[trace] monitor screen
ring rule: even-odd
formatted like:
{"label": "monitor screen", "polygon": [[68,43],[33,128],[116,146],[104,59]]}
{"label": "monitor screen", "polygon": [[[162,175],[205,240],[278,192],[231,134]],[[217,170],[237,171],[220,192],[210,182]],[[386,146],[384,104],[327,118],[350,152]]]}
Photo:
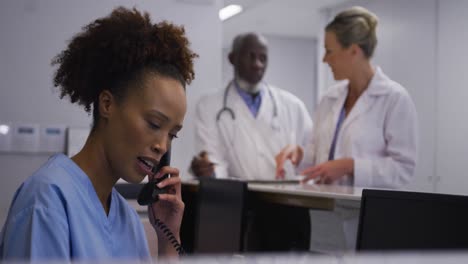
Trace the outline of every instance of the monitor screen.
{"label": "monitor screen", "polygon": [[363,190],[357,240],[357,250],[410,250],[441,249],[468,249],[468,196],[463,196],[442,194],[376,190],[368,190]]}

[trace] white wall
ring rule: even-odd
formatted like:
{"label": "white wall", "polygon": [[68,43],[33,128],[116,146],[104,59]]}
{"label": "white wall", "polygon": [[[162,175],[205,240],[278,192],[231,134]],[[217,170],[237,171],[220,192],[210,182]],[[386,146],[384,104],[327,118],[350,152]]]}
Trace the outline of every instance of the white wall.
{"label": "white wall", "polygon": [[[41,124],[63,124],[71,126],[89,127],[91,119],[82,109],[70,104],[68,100],[60,100],[52,85],[53,68],[49,65],[52,58],[66,47],[67,41],[85,25],[97,18],[109,14],[113,8],[119,5],[138,8],[149,12],[153,21],[168,20],[180,25],[184,25],[193,50],[200,55],[195,64],[195,81],[187,88],[188,100],[188,111],[180,138],[174,144],[172,164],[185,171],[193,153],[193,124],[192,117],[194,105],[200,95],[218,89],[221,84],[221,25],[217,16],[217,10],[221,4],[220,0],[206,1],[171,0],[143,1],[108,0],[104,1],[83,0],[79,1],[45,0],[40,1],[30,0],[18,0],[14,1],[0,1],[0,85],[0,122],[31,122]],[[1,179],[0,192],[0,224],[4,221],[13,193],[22,181],[47,159],[47,155],[18,155],[0,154]]]}
{"label": "white wall", "polygon": [[438,100],[437,127],[437,166],[436,175],[441,178],[438,187],[438,191],[468,195],[468,142],[467,138],[468,132],[468,84],[468,32],[466,28],[468,24],[468,1],[462,0],[439,0],[438,22],[439,41],[438,56],[438,87],[437,96]]}
{"label": "white wall", "polygon": [[[301,99],[305,104],[311,115],[315,106],[316,100],[316,40],[308,38],[285,37],[265,35],[268,41],[268,53],[269,57],[268,66],[264,78],[264,80],[273,85],[292,93]],[[225,85],[232,79],[234,72],[232,65],[228,61],[227,57],[230,51],[230,47],[223,50],[223,85]]]}

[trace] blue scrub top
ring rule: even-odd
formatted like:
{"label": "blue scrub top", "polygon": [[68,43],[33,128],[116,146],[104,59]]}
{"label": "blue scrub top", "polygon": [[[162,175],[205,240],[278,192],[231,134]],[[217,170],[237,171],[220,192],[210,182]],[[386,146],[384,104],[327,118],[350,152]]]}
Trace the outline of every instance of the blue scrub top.
{"label": "blue scrub top", "polygon": [[342,108],[342,109],[338,118],[338,119],[334,135],[332,143],[330,149],[329,155],[329,159],[327,160],[334,160],[335,151],[336,147],[336,144],[338,136],[341,126],[344,121],[344,120],[346,117],[346,112],[344,104]]}
{"label": "blue scrub top", "polygon": [[4,226],[0,235],[0,259],[21,259],[40,260],[49,259],[71,260],[135,259],[150,260],[150,255],[143,226],[136,212],[115,189],[112,190],[109,214],[106,214],[89,178],[73,161],[63,154],[57,154],[49,159],[43,166],[22,184],[15,194]]}

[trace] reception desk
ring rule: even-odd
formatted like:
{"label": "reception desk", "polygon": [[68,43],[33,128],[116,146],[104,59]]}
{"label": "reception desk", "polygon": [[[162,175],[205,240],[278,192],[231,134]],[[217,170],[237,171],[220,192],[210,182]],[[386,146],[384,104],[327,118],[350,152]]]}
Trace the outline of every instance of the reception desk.
{"label": "reception desk", "polygon": [[[268,203],[299,207],[322,210],[334,210],[337,201],[344,201],[351,204],[359,204],[361,199],[361,195],[363,188],[348,186],[325,185],[317,184],[303,184],[291,182],[282,183],[278,182],[266,181],[262,183],[258,181],[247,182],[247,186],[249,193],[251,196]],[[182,180],[183,189],[187,192],[197,192],[199,183],[199,180]]]}
{"label": "reception desk", "polygon": [[[374,254],[341,254],[327,255],[305,254],[274,254],[246,255],[212,256],[210,255],[198,257],[189,257],[179,260],[178,263],[183,264],[197,264],[201,263],[208,264],[226,264],[249,263],[265,263],[288,264],[292,263],[297,264],[308,264],[312,263],[317,264],[374,264],[378,263],[395,264],[413,264],[417,263],[432,264],[444,263],[445,264],[453,264],[468,263],[468,252],[464,251],[460,252],[419,252],[398,252]],[[159,259],[157,263],[174,263],[174,260]]]}
{"label": "reception desk", "polygon": [[[269,181],[263,182],[246,182],[247,188],[246,203],[244,207],[242,220],[237,226],[241,226],[242,234],[239,248],[232,247],[232,252],[260,252],[307,251],[310,247],[310,224],[309,209],[329,211],[334,211],[336,207],[349,206],[355,211],[359,210],[362,188],[313,184],[302,184],[293,181],[277,182]],[[204,226],[200,228],[200,223],[208,223],[218,226],[220,220],[216,219],[216,215],[224,210],[221,199],[226,193],[221,192],[216,194],[220,199],[214,202],[216,206],[208,205],[212,208],[218,208],[219,212],[214,210],[207,216],[199,211],[200,182],[196,180],[183,180],[182,185],[183,199],[186,205],[186,209],[182,226],[182,234],[184,242],[189,250],[194,249],[197,254],[197,235],[211,236]],[[207,253],[218,253],[231,252],[228,250],[219,252],[215,251]],[[227,229],[235,229],[226,225]],[[198,232],[201,228],[204,232]]]}

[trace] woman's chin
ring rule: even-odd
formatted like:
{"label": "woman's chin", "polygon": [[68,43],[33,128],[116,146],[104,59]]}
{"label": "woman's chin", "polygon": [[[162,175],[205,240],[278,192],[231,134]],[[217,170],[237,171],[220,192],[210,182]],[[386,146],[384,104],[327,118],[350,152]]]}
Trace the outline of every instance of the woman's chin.
{"label": "woman's chin", "polygon": [[121,178],[125,181],[132,184],[138,184],[142,182],[146,176],[147,175],[143,176],[137,175],[133,177],[129,177]]}
{"label": "woman's chin", "polygon": [[335,81],[341,81],[345,79],[343,76],[336,75],[334,74],[333,76]]}

